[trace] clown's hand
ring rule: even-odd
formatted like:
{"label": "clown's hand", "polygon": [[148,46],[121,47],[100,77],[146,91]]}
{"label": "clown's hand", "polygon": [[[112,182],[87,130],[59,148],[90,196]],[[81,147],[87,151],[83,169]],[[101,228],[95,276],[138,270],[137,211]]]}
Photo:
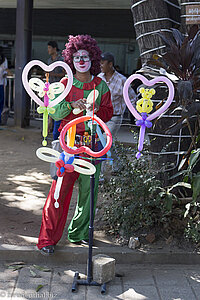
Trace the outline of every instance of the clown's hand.
{"label": "clown's hand", "polygon": [[86,99],[79,99],[79,100],[72,102],[71,101],[71,106],[73,109],[77,108],[81,110],[81,111],[86,109],[86,104],[85,106],[86,102]]}
{"label": "clown's hand", "polygon": [[[95,102],[94,107],[94,112],[96,113],[99,109],[99,105]],[[93,111],[93,104],[92,104],[86,109],[89,111]]]}

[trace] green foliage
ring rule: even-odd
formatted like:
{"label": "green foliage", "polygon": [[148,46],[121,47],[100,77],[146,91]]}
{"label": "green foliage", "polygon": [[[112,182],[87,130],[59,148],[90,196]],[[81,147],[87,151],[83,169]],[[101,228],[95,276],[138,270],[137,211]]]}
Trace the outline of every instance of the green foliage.
{"label": "green foliage", "polygon": [[187,239],[190,239],[195,242],[198,243],[200,242],[200,203],[198,202],[191,202],[186,205],[186,209],[185,216],[187,216],[188,220],[187,226],[185,230],[185,235]]}
{"label": "green foliage", "polygon": [[[196,173],[194,171],[200,159],[200,149],[192,151],[187,170],[181,171],[173,177],[181,175],[184,180],[175,184],[170,187],[164,188],[162,182],[156,178],[159,178],[156,166],[151,161],[150,156],[142,156],[138,161],[135,156],[136,152],[132,147],[117,146],[118,158],[121,162],[121,169],[117,176],[111,178],[104,186],[104,198],[107,198],[104,202],[104,219],[107,231],[112,234],[119,234],[125,237],[129,237],[138,231],[147,232],[152,229],[172,235],[180,235],[195,242],[200,242],[200,204],[198,200],[200,196],[200,172]],[[185,206],[180,201],[177,195],[178,188],[185,189],[192,189],[193,195],[193,200]]]}
{"label": "green foliage", "polygon": [[184,176],[183,181],[184,179],[184,183],[189,182],[191,182],[192,196],[192,200],[191,202],[186,204],[185,208],[186,208],[184,215],[184,217],[188,219],[187,225],[185,231],[185,235],[187,239],[191,239],[195,242],[199,242],[200,240],[200,205],[199,201],[200,197],[200,172],[196,173],[195,168],[197,169],[197,165],[200,161],[200,149],[197,149],[192,151],[190,157],[188,167],[186,170],[183,170],[174,175],[174,177],[182,175]]}
{"label": "green foliage", "polygon": [[104,218],[109,232],[117,234],[119,233],[125,236],[129,236],[134,232],[142,228],[150,228],[158,225],[162,227],[164,223],[170,221],[169,215],[171,214],[173,201],[177,197],[169,190],[164,190],[160,181],[156,179],[156,173],[155,168],[147,156],[141,157],[138,161],[135,157],[135,151],[131,148],[126,148],[121,144],[118,148],[118,156],[120,161],[123,162],[123,166],[117,177],[111,178],[109,182],[104,186],[105,192],[105,196],[107,199],[105,206]]}

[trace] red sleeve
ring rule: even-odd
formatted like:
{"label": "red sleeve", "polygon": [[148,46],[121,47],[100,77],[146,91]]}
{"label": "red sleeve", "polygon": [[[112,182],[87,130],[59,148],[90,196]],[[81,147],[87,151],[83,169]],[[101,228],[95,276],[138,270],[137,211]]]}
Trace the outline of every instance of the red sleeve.
{"label": "red sleeve", "polygon": [[113,108],[111,100],[111,95],[110,91],[107,91],[106,93],[102,95],[101,100],[100,106],[98,111],[96,115],[106,123],[107,122],[112,118],[113,114]]}

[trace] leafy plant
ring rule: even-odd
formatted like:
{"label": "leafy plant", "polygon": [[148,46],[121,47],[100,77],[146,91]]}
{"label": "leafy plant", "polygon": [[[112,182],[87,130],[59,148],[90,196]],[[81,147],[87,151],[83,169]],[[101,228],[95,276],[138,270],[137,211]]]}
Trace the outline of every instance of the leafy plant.
{"label": "leafy plant", "polygon": [[174,219],[183,219],[184,211],[173,211],[174,200],[178,202],[177,196],[171,192],[173,188],[165,189],[162,187],[162,183],[156,178],[157,176],[156,168],[147,156],[141,157],[138,161],[135,157],[136,151],[131,148],[127,148],[122,145],[118,146],[118,154],[119,160],[123,161],[123,168],[116,177],[111,178],[109,182],[104,187],[105,191],[104,196],[106,200],[104,204],[104,219],[109,233],[118,234],[128,237],[129,236],[138,230],[148,230],[153,227],[157,227],[162,229]]}
{"label": "leafy plant", "polygon": [[[176,177],[182,175],[184,179],[184,183],[190,182],[191,183],[192,195],[192,201],[186,204],[186,209],[184,215],[185,219],[187,216],[188,220],[187,226],[185,230],[185,235],[188,239],[192,239],[195,243],[200,241],[200,205],[199,201],[200,197],[200,172],[196,171],[198,170],[198,164],[200,161],[200,148],[192,151],[189,161],[188,166],[186,170],[182,170],[177,173],[172,177]],[[181,163],[180,166],[181,167],[183,163]]]}
{"label": "leafy plant", "polygon": [[[171,29],[172,35],[167,35],[163,32],[157,33],[166,45],[166,52],[161,55],[156,54],[146,63],[150,66],[154,66],[157,68],[153,70],[154,76],[159,76],[155,72],[166,76],[175,83],[176,90],[175,99],[176,103],[169,108],[168,114],[176,114],[180,115],[180,119],[174,119],[174,121],[166,131],[167,134],[173,134],[177,132],[181,129],[187,127],[191,136],[191,143],[188,147],[186,156],[189,157],[192,150],[197,148],[197,143],[196,139],[199,133],[200,121],[199,115],[200,113],[200,105],[198,89],[200,89],[200,31],[198,25],[193,25],[187,35],[182,34],[179,30],[173,28]],[[151,74],[151,68],[146,70]]]}
{"label": "leafy plant", "polygon": [[[195,169],[197,165],[200,161],[200,148],[196,149],[198,150],[193,150],[191,153],[187,169],[182,170],[177,173],[170,178],[175,178],[181,175],[184,177],[184,182],[189,182],[191,183],[192,193],[192,197],[195,202],[200,194],[200,172],[198,172],[196,173]],[[179,169],[180,169],[185,162],[185,157],[180,164]]]}
{"label": "leafy plant", "polygon": [[[162,68],[171,74],[174,74],[176,79],[173,81],[178,81],[178,86],[177,88],[179,97],[178,98],[178,103],[185,107],[190,103],[194,102],[194,94],[200,86],[200,77],[199,79],[200,71],[200,33],[198,25],[193,25],[187,35],[182,34],[179,30],[173,28],[171,29],[172,35],[168,36],[163,32],[157,33],[165,43],[167,47],[166,52],[162,55],[154,55],[152,60],[149,63]],[[182,90],[183,84],[185,89]],[[184,85],[183,80],[185,83]]]}

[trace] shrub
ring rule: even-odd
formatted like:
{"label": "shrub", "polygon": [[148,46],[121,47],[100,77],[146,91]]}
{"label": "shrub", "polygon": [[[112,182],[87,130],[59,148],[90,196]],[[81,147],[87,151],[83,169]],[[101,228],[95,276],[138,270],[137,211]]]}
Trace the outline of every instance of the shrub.
{"label": "shrub", "polygon": [[[104,186],[104,196],[106,200],[104,204],[104,221],[106,222],[107,230],[111,233],[119,234],[128,237],[134,232],[142,228],[145,229],[155,226],[163,226],[168,220],[172,210],[172,203],[176,196],[162,188],[162,184],[157,178],[157,174],[156,169],[153,165],[148,156],[142,156],[138,161],[135,157],[136,151],[129,147],[125,147],[122,145],[118,145],[117,149],[119,161],[123,162],[122,167],[119,173],[116,177],[112,177]],[[181,218],[185,212],[181,212]]]}

